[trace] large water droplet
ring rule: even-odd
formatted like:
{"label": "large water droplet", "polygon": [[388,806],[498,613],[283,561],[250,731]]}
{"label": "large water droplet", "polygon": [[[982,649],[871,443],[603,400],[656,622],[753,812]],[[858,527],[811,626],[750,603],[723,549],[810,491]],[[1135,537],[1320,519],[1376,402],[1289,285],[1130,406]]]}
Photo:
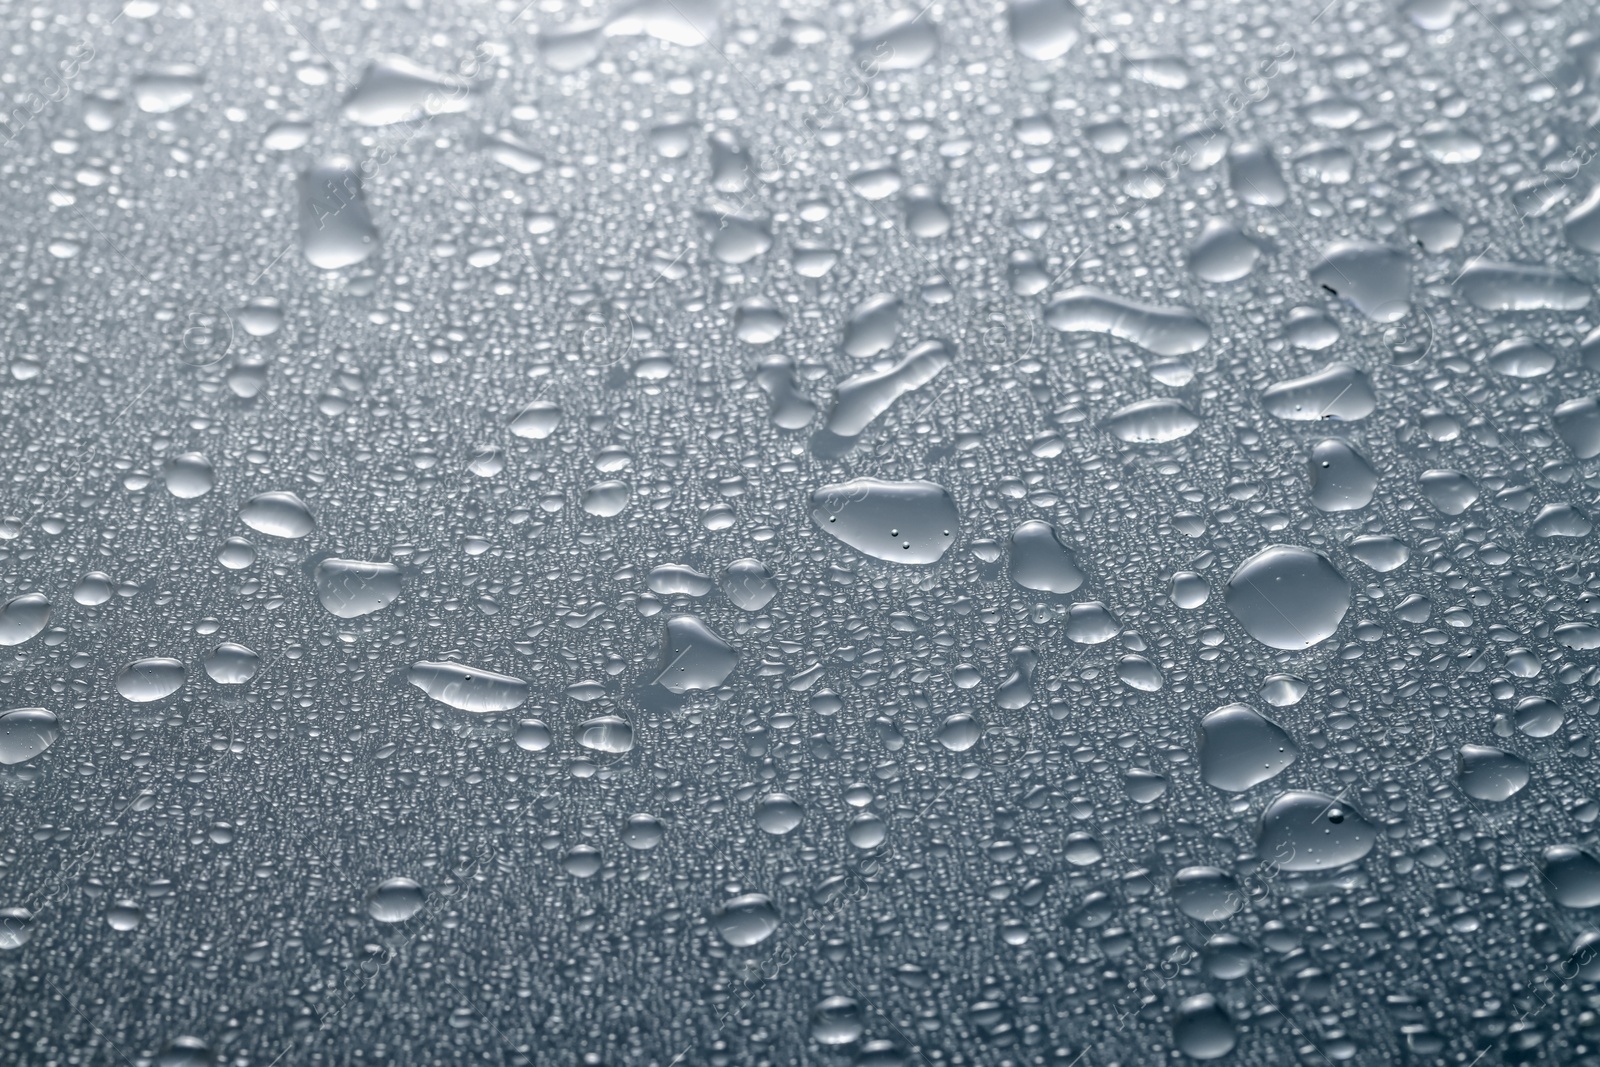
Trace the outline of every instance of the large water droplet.
{"label": "large water droplet", "polygon": [[1347,442],[1332,437],[1314,443],[1308,463],[1311,488],[1310,495],[1313,505],[1323,512],[1334,513],[1362,509],[1372,501],[1378,484],[1378,474],[1364,456]]}
{"label": "large water droplet", "polygon": [[1456,286],[1466,299],[1480,309],[1494,311],[1577,310],[1587,305],[1591,296],[1591,288],[1579,279],[1556,268],[1539,265],[1475,260],[1457,277]]}
{"label": "large water droplet", "polygon": [[586,720],[577,727],[575,739],[580,746],[588,750],[614,755],[621,755],[631,751],[635,741],[634,729],[629,721],[619,716],[607,715]]}
{"label": "large water droplet", "polygon": [[903,10],[864,30],[855,40],[855,55],[860,64],[878,70],[910,70],[924,65],[937,53],[940,43],[937,27],[927,7],[917,10]]}
{"label": "large water droplet", "polygon": [[666,620],[661,667],[655,679],[656,683],[676,694],[697,690],[712,689],[721,686],[738,662],[738,650],[724,640],[700,619],[687,615],[677,615]]}
{"label": "large water droplet", "polygon": [[1237,1034],[1233,1022],[1216,997],[1210,994],[1200,994],[1186,998],[1180,1002],[1175,1012],[1173,1024],[1173,1042],[1180,1053],[1194,1060],[1213,1060],[1226,1056],[1237,1046]]}
{"label": "large water droplet", "polygon": [[1220,922],[1237,913],[1243,905],[1243,899],[1238,882],[1230,875],[1218,868],[1210,866],[1193,866],[1181,869],[1175,874],[1172,885],[1172,898],[1179,911],[1185,915],[1203,922]]}
{"label": "large water droplet", "polygon": [[1153,398],[1127,405],[1114,412],[1101,423],[1102,428],[1125,442],[1134,443],[1164,443],[1184,438],[1200,427],[1200,418],[1185,404],[1179,400],[1167,398]]}
{"label": "large water droplet", "polygon": [[355,160],[348,156],[334,155],[315,161],[301,173],[297,181],[299,242],[302,253],[308,262],[321,270],[335,270],[363,262],[379,249],[378,233],[364,198],[363,181]]}
{"label": "large water droplet", "polygon": [[858,374],[841,383],[837,390],[835,402],[826,422],[826,429],[833,434],[848,438],[858,436],[901,397],[922,387],[934,379],[951,361],[951,354],[943,342],[935,340],[921,343],[899,362],[886,369]]}
{"label": "large water droplet", "polygon": [[204,662],[204,669],[212,680],[223,685],[241,685],[251,680],[260,669],[261,663],[259,655],[247,646],[234,642],[222,642],[215,647]]}
{"label": "large water droplet", "polygon": [[1376,397],[1366,372],[1347,363],[1333,362],[1323,369],[1304,376],[1276,383],[1261,393],[1263,409],[1275,417],[1292,421],[1310,421],[1329,420],[1356,421],[1371,415],[1376,407]]}
{"label": "large water droplet", "polygon": [[1284,870],[1299,872],[1328,870],[1358,861],[1367,855],[1376,843],[1377,831],[1360,813],[1343,801],[1319,792],[1290,791],[1274,799],[1263,812],[1258,833],[1257,848],[1263,859]]}
{"label": "large water droplet", "polygon": [[1084,332],[1114,337],[1145,349],[1157,355],[1173,356],[1191,353],[1203,348],[1210,338],[1210,328],[1193,310],[1182,306],[1169,307],[1142,303],[1081,285],[1059,295],[1047,305],[1044,314],[1046,324],[1063,333]]}
{"label": "large water droplet", "polygon": [[1010,569],[1012,578],[1021,588],[1057,594],[1068,594],[1079,588],[1085,579],[1074,550],[1062,541],[1053,525],[1041,520],[1030,520],[1021,524],[1011,535]]}
{"label": "large water droplet", "polygon": [[1362,241],[1341,241],[1328,246],[1310,272],[1312,282],[1338,295],[1371,320],[1379,322],[1394,322],[1408,315],[1411,283],[1409,262],[1405,253],[1385,245]]}
{"label": "large water droplet", "polygon": [[52,606],[43,594],[35,592],[23,594],[13,598],[0,605],[0,647],[16,646],[25,643],[40,634],[49,623],[53,613]]}
{"label": "large water droplet", "polygon": [[954,542],[960,520],[954,501],[943,487],[926,481],[891,482],[872,478],[860,478],[816,489],[811,496],[812,518],[823,530],[853,548],[875,558],[895,563],[926,564],[938,561]]}
{"label": "large water droplet", "polygon": [[1210,219],[1190,250],[1188,256],[1188,268],[1201,280],[1216,283],[1234,282],[1248,276],[1255,267],[1262,254],[1262,248],[1236,225],[1223,219]]}
{"label": "large water droplet", "polygon": [[420,912],[426,901],[426,893],[419,884],[409,878],[398,877],[385,880],[368,893],[366,903],[368,914],[379,922],[388,924],[404,922]]}
{"label": "large water droplet", "polygon": [[330,558],[320,562],[315,569],[314,582],[317,596],[323,607],[336,616],[347,619],[368,615],[386,608],[398,598],[401,592],[401,571],[389,563]]}
{"label": "large water droplet", "polygon": [[1600,402],[1593,397],[1584,397],[1565,402],[1557,406],[1552,413],[1552,422],[1558,435],[1578,459],[1585,460],[1600,456]]}
{"label": "large water droplet", "polygon": [[1199,732],[1198,753],[1202,780],[1214,787],[1229,792],[1243,792],[1274,777],[1296,761],[1299,749],[1282,726],[1242,704],[1230,704],[1213,711],[1202,719]]}
{"label": "large water droplet", "polygon": [[119,694],[129,701],[137,703],[148,703],[162,700],[178,692],[184,685],[187,679],[186,669],[180,661],[166,657],[151,657],[134,661],[124,666],[117,675],[114,684]]}
{"label": "large water droplet", "polygon": [[1077,42],[1081,34],[1082,14],[1071,0],[1010,0],[1007,6],[1008,25],[1011,39],[1018,53],[1029,59],[1047,62],[1064,56]]}
{"label": "large water droplet", "polygon": [[528,684],[519,678],[451,662],[422,661],[415,664],[408,670],[406,680],[435,700],[457,709],[479,714],[508,711],[520,706],[528,697]]}
{"label": "large water droplet", "polygon": [[899,299],[887,294],[879,294],[868,298],[851,309],[844,323],[842,347],[846,353],[857,358],[867,358],[877,355],[892,346],[898,334],[902,305]]}
{"label": "large water droplet", "polygon": [[176,64],[152,68],[134,79],[133,92],[135,103],[140,111],[155,114],[164,114],[176,111],[191,103],[201,87],[202,75],[200,69],[190,64]]}
{"label": "large water droplet", "polygon": [[215,484],[215,471],[209,459],[202,452],[186,452],[171,457],[164,466],[164,476],[167,489],[170,494],[180,499],[193,499],[201,497],[210,492]]}
{"label": "large water droplet", "polygon": [[0,713],[0,764],[11,765],[25,762],[43,753],[60,738],[61,728],[58,718],[51,712],[42,708],[17,708]]}
{"label": "large water droplet", "polygon": [[342,112],[345,118],[358,125],[375,127],[465,111],[470,101],[470,85],[465,79],[431,71],[401,56],[384,55],[369,62],[343,104]]}
{"label": "large water droplet", "polygon": [[779,924],[779,914],[769,897],[759,893],[749,893],[734,897],[715,908],[712,914],[712,922],[719,935],[732,947],[749,947],[764,941],[775,932]]}
{"label": "large water droplet", "polygon": [[1549,893],[1558,904],[1567,908],[1584,909],[1600,906],[1600,861],[1589,851],[1574,844],[1558,844],[1547,847],[1542,854],[1542,867]]}
{"label": "large water droplet", "polygon": [[757,803],[755,811],[755,823],[762,831],[774,836],[784,836],[794,831],[804,822],[805,810],[802,805],[786,793],[773,793],[764,797]]}
{"label": "large water droplet", "polygon": [[1321,553],[1297,546],[1274,545],[1252,556],[1237,567],[1227,585],[1224,602],[1249,635],[1274,649],[1295,650],[1308,648],[1333,635],[1348,610],[1351,592],[1349,583]]}
{"label": "large water droplet", "polygon": [[258,532],[287,539],[298,539],[308,536],[315,528],[315,521],[307,505],[294,492],[274,491],[259,494],[249,499],[240,510],[239,518],[245,525]]}
{"label": "large water droplet", "polygon": [[1529,766],[1525,760],[1515,754],[1490,746],[1467,744],[1459,749],[1458,783],[1463,792],[1475,799],[1494,802],[1505,801],[1521,791],[1530,781]]}

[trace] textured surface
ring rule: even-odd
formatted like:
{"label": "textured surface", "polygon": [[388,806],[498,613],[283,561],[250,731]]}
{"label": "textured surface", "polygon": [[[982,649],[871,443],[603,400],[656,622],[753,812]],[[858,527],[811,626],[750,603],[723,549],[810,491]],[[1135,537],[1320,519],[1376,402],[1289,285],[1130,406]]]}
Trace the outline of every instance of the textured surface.
{"label": "textured surface", "polygon": [[1600,336],[1595,309],[1600,28],[1578,0],[931,4],[928,8],[646,0],[628,6],[134,2],[1,7],[5,291],[0,392],[0,1062],[30,1064],[1045,1065],[1594,1062],[1600,1055],[1600,805],[1594,761],[1600,601],[1591,516],[1600,484]]}

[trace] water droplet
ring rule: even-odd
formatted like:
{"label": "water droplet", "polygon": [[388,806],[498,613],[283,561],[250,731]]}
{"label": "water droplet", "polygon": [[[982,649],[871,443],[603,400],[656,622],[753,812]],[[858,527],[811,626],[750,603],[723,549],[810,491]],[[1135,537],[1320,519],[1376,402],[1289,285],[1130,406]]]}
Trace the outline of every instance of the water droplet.
{"label": "water droplet", "polygon": [[626,754],[633,749],[635,736],[632,724],[616,715],[606,715],[587,720],[577,727],[575,738],[580,746],[589,750],[614,755]]}
{"label": "water droplet", "polygon": [[1355,862],[1366,856],[1376,844],[1377,832],[1364,817],[1345,802],[1318,792],[1289,791],[1274,799],[1263,812],[1258,833],[1257,848],[1263,857],[1281,869],[1294,872],[1325,871]]}
{"label": "water droplet", "polygon": [[311,265],[323,270],[335,270],[362,263],[379,249],[378,233],[364,198],[363,179],[353,158],[343,155],[333,155],[314,162],[301,173],[297,182],[299,242],[302,254]]}
{"label": "water droplet", "polygon": [[1211,712],[1202,719],[1199,732],[1198,753],[1202,780],[1213,787],[1229,792],[1243,792],[1278,775],[1298,758],[1299,749],[1284,729],[1275,722],[1243,704],[1230,704]]}
{"label": "water droplet", "polygon": [[204,662],[204,668],[208,676],[219,685],[242,685],[254,678],[261,666],[260,656],[245,645],[234,642],[221,642],[213,649]]}
{"label": "water droplet", "polygon": [[528,695],[528,685],[522,679],[456,663],[423,661],[412,666],[407,673],[406,680],[431,698],[456,709],[479,714],[509,711],[524,703]]}
{"label": "water droplet", "polygon": [[1210,328],[1193,310],[1182,306],[1168,307],[1138,302],[1089,287],[1081,286],[1069,290],[1053,299],[1046,307],[1043,318],[1050,327],[1063,333],[1084,332],[1113,337],[1138,346],[1156,355],[1175,356],[1199,351],[1210,339]]}
{"label": "water droplet", "polygon": [[308,536],[315,528],[315,521],[307,505],[294,492],[274,491],[259,494],[249,499],[238,512],[240,521],[257,532],[287,539],[298,539]]}
{"label": "water droplet", "polygon": [[1076,552],[1062,540],[1053,525],[1041,520],[1029,520],[1018,526],[1011,536],[1010,569],[1013,581],[1022,588],[1057,594],[1069,594],[1079,588],[1086,579],[1079,565]]}
{"label": "water droplet", "polygon": [[1214,1060],[1226,1056],[1236,1047],[1238,1038],[1234,1024],[1222,1005],[1210,993],[1186,997],[1178,1004],[1173,1020],[1173,1042],[1180,1053],[1194,1060]]}
{"label": "water droplet", "polygon": [[388,924],[403,922],[415,916],[425,905],[427,895],[419,884],[409,878],[395,877],[382,882],[367,894],[366,908],[369,915],[378,922]]}
{"label": "water droplet", "polygon": [[922,66],[934,57],[940,46],[939,34],[933,18],[925,7],[918,10],[903,10],[866,29],[855,41],[855,55],[861,66],[875,70],[910,70]]}
{"label": "water droplet", "polygon": [[186,452],[171,457],[166,463],[164,469],[165,484],[169,493],[178,499],[194,499],[204,496],[212,490],[215,484],[215,470],[209,459],[202,452]]}
{"label": "water droplet", "polygon": [[43,753],[57,741],[61,734],[61,726],[57,717],[45,708],[15,708],[0,714],[0,764],[13,765],[25,762]]}
{"label": "water droplet", "polygon": [[1101,423],[1101,428],[1128,443],[1164,443],[1184,438],[1200,427],[1200,418],[1185,404],[1179,400],[1167,398],[1154,398],[1126,405],[1114,412]]}
{"label": "water droplet", "polygon": [[1174,875],[1171,893],[1175,906],[1186,916],[1204,922],[1218,922],[1228,919],[1239,911],[1244,902],[1238,882],[1230,875],[1218,868],[1210,866],[1191,866],[1180,870]]}
{"label": "water droplet", "polygon": [[20,645],[39,635],[47,626],[52,618],[53,608],[42,593],[25,593],[0,604],[0,648]]}
{"label": "water droplet", "polygon": [[1468,301],[1480,309],[1491,311],[1577,310],[1587,305],[1591,296],[1591,288],[1581,280],[1556,268],[1537,265],[1480,260],[1470,263],[1456,280],[1456,287]]}
{"label": "water droplet", "polygon": [[1411,284],[1409,262],[1405,253],[1385,245],[1362,241],[1341,241],[1328,246],[1310,272],[1312,282],[1340,296],[1373,322],[1394,322],[1408,315]]}
{"label": "water droplet", "polygon": [[162,700],[178,692],[187,681],[187,670],[179,660],[166,657],[151,657],[130,662],[118,672],[114,684],[119,694],[130,702],[149,703]]}
{"label": "water droplet", "polygon": [[369,62],[343,104],[342,113],[347,120],[360,126],[376,127],[465,111],[470,103],[471,85],[464,79],[431,71],[403,57],[385,54]]}
{"label": "water droplet", "polygon": [[951,353],[943,342],[934,340],[919,344],[903,359],[886,369],[861,373],[846,380],[838,386],[835,402],[826,422],[826,430],[841,437],[852,438],[860,434],[900,398],[925,386],[951,363]]}
{"label": "water droplet", "polygon": [[202,78],[199,68],[188,64],[176,64],[153,68],[133,80],[133,94],[136,105],[140,111],[153,114],[165,114],[179,110],[192,102],[200,89]]}
{"label": "water droplet", "polygon": [[1310,495],[1313,505],[1323,512],[1336,513],[1364,508],[1372,501],[1378,485],[1378,473],[1364,456],[1347,442],[1332,437],[1314,443],[1308,462],[1311,489]]}
{"label": "water droplet", "polygon": [[1071,0],[1009,0],[1007,7],[1008,24],[1011,40],[1018,53],[1028,59],[1045,62],[1058,59],[1072,49],[1081,36],[1082,14]]}
{"label": "water droplet", "polygon": [[1366,372],[1344,362],[1333,362],[1323,369],[1304,376],[1279,382],[1267,388],[1261,393],[1262,406],[1270,414],[1278,418],[1293,421],[1313,421],[1330,420],[1355,421],[1368,417],[1376,408],[1376,397]]}
{"label": "water droplet", "polygon": [[1490,746],[1466,744],[1459,749],[1458,786],[1468,795],[1481,801],[1502,802],[1519,793],[1529,782],[1530,774],[1527,762],[1515,754]]}
{"label": "water droplet", "polygon": [[711,914],[714,927],[726,943],[736,948],[749,947],[764,941],[778,929],[779,915],[770,898],[760,893],[749,893],[734,897],[716,907]]}
{"label": "water droplet", "polygon": [[898,298],[885,294],[878,294],[858,303],[846,317],[841,345],[846,354],[862,359],[876,356],[892,346],[898,334],[902,304]]}
{"label": "water droplet", "polygon": [[1227,584],[1224,603],[1250,636],[1273,648],[1292,650],[1308,648],[1333,635],[1348,609],[1351,592],[1349,582],[1318,552],[1294,546],[1274,545],[1251,556],[1237,568]]}
{"label": "water droplet", "polygon": [[398,567],[388,563],[329,558],[318,563],[314,573],[314,583],[317,597],[324,608],[337,617],[347,619],[368,615],[384,609],[394,602],[401,593],[401,573]]}
{"label": "water droplet", "polygon": [[[953,543],[960,518],[949,492],[937,484],[923,481],[890,482],[872,478],[861,478],[816,489],[811,496],[812,518],[823,530],[858,551],[884,561],[909,564],[926,564],[938,561]],[[906,531],[903,537],[890,531]]]}
{"label": "water droplet", "polygon": [[757,802],[754,816],[756,825],[761,831],[774,836],[784,836],[799,828],[804,820],[805,808],[788,794],[779,792],[767,795]]}
{"label": "water droplet", "polygon": [[1188,268],[1201,280],[1216,283],[1227,283],[1245,278],[1253,271],[1262,254],[1262,248],[1236,225],[1223,219],[1210,219],[1189,251]]}
{"label": "water droplet", "polygon": [[724,569],[720,578],[720,585],[724,594],[741,610],[749,612],[762,611],[777,595],[779,590],[772,570],[762,561],[751,558],[744,558],[733,562]]}

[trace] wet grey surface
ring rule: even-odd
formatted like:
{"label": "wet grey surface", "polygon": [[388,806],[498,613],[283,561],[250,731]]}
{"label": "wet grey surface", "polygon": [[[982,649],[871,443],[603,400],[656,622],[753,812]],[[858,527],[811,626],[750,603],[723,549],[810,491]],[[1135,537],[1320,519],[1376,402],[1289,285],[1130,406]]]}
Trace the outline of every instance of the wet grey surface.
{"label": "wet grey surface", "polygon": [[0,1061],[34,1065],[667,1064],[957,1065],[1583,1063],[1600,1060],[1600,809],[1593,761],[1600,603],[1591,517],[1600,480],[1600,332],[1595,329],[1600,22],[1576,0],[1134,4],[767,5],[674,0],[611,4],[132,4],[2,7],[6,304],[0,360],[0,744]]}

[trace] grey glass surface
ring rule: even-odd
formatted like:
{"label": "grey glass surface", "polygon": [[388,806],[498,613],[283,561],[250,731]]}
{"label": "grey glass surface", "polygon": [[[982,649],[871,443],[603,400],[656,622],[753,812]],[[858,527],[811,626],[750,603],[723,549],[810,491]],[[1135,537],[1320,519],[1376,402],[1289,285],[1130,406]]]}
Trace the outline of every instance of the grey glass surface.
{"label": "grey glass surface", "polygon": [[1595,764],[1600,598],[1592,517],[1600,482],[1599,186],[1600,20],[1579,0],[1316,0],[1300,3],[1018,0],[910,5],[682,1],[114,3],[0,4],[5,300],[0,386],[0,1064],[275,1067],[378,1064],[707,1065],[1579,1064],[1600,1062],[1600,801]]}

